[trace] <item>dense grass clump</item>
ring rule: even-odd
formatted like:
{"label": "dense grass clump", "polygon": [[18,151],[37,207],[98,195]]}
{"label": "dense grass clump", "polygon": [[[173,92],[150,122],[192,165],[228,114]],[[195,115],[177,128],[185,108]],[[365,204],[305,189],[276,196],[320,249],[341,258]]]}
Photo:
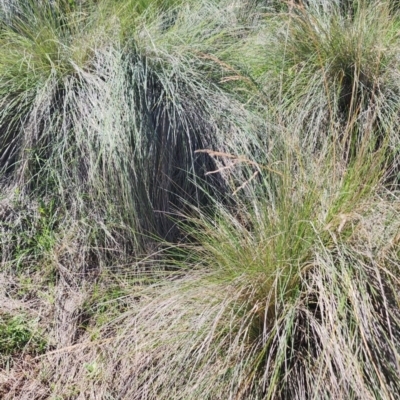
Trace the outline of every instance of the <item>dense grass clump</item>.
{"label": "dense grass clump", "polygon": [[329,1],[142,0],[29,1],[0,1],[0,289],[0,393],[3,398],[67,399],[395,399],[400,397],[400,291],[399,270],[400,212],[399,181],[399,12],[396,2],[380,0]]}

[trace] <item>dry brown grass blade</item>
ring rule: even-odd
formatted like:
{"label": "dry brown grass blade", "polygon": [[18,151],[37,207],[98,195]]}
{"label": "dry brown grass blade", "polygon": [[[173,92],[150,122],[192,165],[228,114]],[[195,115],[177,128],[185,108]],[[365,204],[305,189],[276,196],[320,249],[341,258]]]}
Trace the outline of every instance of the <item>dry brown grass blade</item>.
{"label": "dry brown grass blade", "polygon": [[241,190],[245,188],[259,173],[259,171],[256,171],[251,177],[236,189],[232,194],[235,195]]}
{"label": "dry brown grass blade", "polygon": [[[223,152],[220,152],[207,149],[202,149],[200,150],[196,150],[195,153],[205,153],[213,157],[218,157],[230,159],[235,161],[235,163],[243,163],[254,166],[259,170],[264,169],[279,175],[283,178],[284,174],[274,169],[251,160],[243,156],[239,156]],[[227,169],[233,166],[223,167],[223,169],[219,169],[208,173],[215,173],[219,172],[224,169]]]}
{"label": "dry brown grass blade", "polygon": [[252,83],[250,79],[241,75],[234,75],[232,76],[228,76],[224,78],[223,78],[218,82],[223,83],[224,83],[232,81],[245,81],[248,83]]}
{"label": "dry brown grass blade", "polygon": [[212,55],[200,52],[196,52],[196,53],[199,57],[203,59],[210,60],[221,66],[223,69],[231,71],[237,73],[236,69],[233,68],[233,67],[217,58],[217,57]]}

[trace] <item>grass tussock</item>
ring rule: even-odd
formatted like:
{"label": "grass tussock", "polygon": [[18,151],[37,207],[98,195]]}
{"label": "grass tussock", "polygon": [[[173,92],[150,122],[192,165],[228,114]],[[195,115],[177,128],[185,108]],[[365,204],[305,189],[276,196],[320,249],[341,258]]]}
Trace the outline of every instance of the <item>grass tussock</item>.
{"label": "grass tussock", "polygon": [[325,399],[397,399],[400,395],[400,315],[399,246],[400,239],[399,144],[399,13],[394,1],[309,2],[209,0],[194,1],[78,1],[26,2],[0,2],[0,283],[0,396],[5,399]]}

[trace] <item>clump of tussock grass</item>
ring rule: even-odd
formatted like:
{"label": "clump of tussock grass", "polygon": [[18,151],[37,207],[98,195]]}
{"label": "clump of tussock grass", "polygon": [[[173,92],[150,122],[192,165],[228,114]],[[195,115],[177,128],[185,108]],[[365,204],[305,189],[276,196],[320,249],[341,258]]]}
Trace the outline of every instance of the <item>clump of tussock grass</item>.
{"label": "clump of tussock grass", "polygon": [[[338,2],[313,2],[297,4],[291,3],[286,12],[270,13],[265,16],[265,28],[258,31],[258,39],[255,47],[248,46],[253,72],[263,87],[263,97],[268,107],[273,108],[280,103],[282,120],[288,116],[297,114],[299,123],[314,128],[312,136],[303,137],[303,146],[319,146],[327,126],[338,124],[343,126],[344,132],[337,142],[350,159],[362,141],[361,137],[373,127],[377,137],[386,138],[391,141],[391,149],[398,149],[397,136],[389,133],[395,131],[398,123],[397,111],[398,107],[398,64],[397,49],[399,45],[397,30],[399,19],[398,13],[388,1],[356,1],[350,6],[351,12]],[[311,132],[308,128],[303,132]]]}
{"label": "clump of tussock grass", "polygon": [[[3,183],[18,183],[22,190],[37,196],[53,197],[64,213],[72,213],[76,219],[91,214],[103,237],[126,237],[126,252],[142,253],[147,239],[141,235],[156,235],[171,240],[178,235],[169,216],[187,201],[200,205],[205,200],[199,198],[200,192],[192,182],[206,170],[212,169],[212,160],[206,156],[193,154],[195,150],[223,142],[221,134],[225,129],[232,135],[239,135],[237,124],[247,115],[218,85],[219,78],[229,66],[218,61],[218,52],[236,38],[240,29],[235,26],[235,10],[224,12],[211,2],[175,9],[176,19],[171,26],[164,26],[163,21],[167,16],[153,5],[113,4],[109,9],[106,1],[94,12],[89,5],[65,10],[59,5],[27,3],[11,20],[3,21],[2,36],[4,56],[0,68],[2,76],[0,91],[3,99],[1,114]],[[223,192],[224,180],[214,176],[207,178],[210,189],[214,184]],[[107,10],[116,13],[103,27],[99,27]],[[203,30],[205,22],[213,28],[207,33]],[[127,23],[130,14],[134,22]],[[220,112],[224,117],[215,117]]]}
{"label": "clump of tussock grass", "polygon": [[[330,144],[318,158],[299,152],[297,131],[293,129],[293,136],[287,134],[266,157],[266,164],[247,162],[248,176],[258,167],[260,176],[244,185],[236,194],[239,210],[227,210],[225,203],[217,203],[213,217],[198,211],[198,220],[192,220],[186,229],[193,242],[182,247],[177,260],[180,271],[151,286],[143,286],[124,296],[124,311],[98,327],[95,340],[82,339],[77,345],[50,352],[41,360],[44,369],[57,363],[59,370],[48,369],[48,374],[53,376],[54,394],[63,392],[65,387],[74,388],[76,395],[116,395],[136,399],[236,398],[240,399],[311,398],[395,398],[398,393],[400,315],[398,311],[399,293],[398,269],[399,209],[398,193],[382,187],[382,164],[366,154],[358,155],[360,163],[349,165],[332,153],[338,149]],[[74,378],[65,373],[73,360],[79,360]],[[34,393],[33,389],[25,385],[23,393]],[[236,174],[235,165],[229,173]]]}
{"label": "clump of tussock grass", "polygon": [[[18,120],[29,146],[17,155],[18,163],[4,165],[4,184],[19,185],[25,204],[31,204],[26,220],[34,226],[28,230],[33,246],[22,239],[22,248],[31,248],[22,259],[24,269],[44,260],[55,270],[55,291],[40,289],[51,311],[43,318],[50,322],[46,335],[52,349],[32,360],[19,360],[8,374],[6,398],[43,398],[220,399],[398,398],[400,349],[399,280],[399,195],[396,186],[384,187],[398,166],[397,109],[397,13],[388,3],[356,2],[347,14],[342,2],[294,3],[265,2],[266,8],[250,7],[243,18],[239,2],[172,2],[162,12],[152,3],[103,2],[97,11],[79,8],[84,35],[102,38],[79,64],[68,56],[60,73],[39,67],[46,84],[33,90],[26,104],[27,119]],[[6,238],[28,229],[17,218],[24,213],[8,199],[5,203],[2,231],[3,267],[12,273],[16,263],[15,249]],[[42,251],[37,240],[45,225],[51,233],[51,245]],[[154,240],[155,234],[171,240],[181,239],[179,246],[169,245],[166,252]],[[57,213],[48,210],[55,201]],[[167,219],[172,213],[178,224]]]}
{"label": "clump of tussock grass", "polygon": [[[90,287],[99,281],[104,270],[119,270],[129,264],[141,276],[134,280],[132,291],[137,296],[141,284],[153,283],[163,265],[152,260],[157,236],[176,241],[177,233],[169,214],[191,203],[201,206],[206,198],[199,179],[206,171],[216,169],[213,160],[206,155],[193,153],[198,149],[233,145],[242,134],[240,126],[250,114],[241,106],[234,95],[224,92],[222,78],[231,71],[221,52],[245,32],[239,26],[236,7],[224,11],[211,1],[174,10],[174,18],[151,5],[139,9],[134,5],[103,2],[96,11],[86,2],[75,8],[59,3],[28,3],[14,9],[7,8],[7,17],[1,21],[0,47],[4,52],[0,68],[0,94],[3,102],[0,107],[2,204],[5,218],[1,225],[2,262],[1,269],[16,289],[22,308],[28,308],[32,298],[37,300],[46,329],[46,338],[67,363],[62,348],[85,348],[92,322],[86,309],[90,303]],[[74,378],[68,374],[66,386],[45,374],[49,366],[38,369],[39,359],[33,361],[19,360],[7,375],[7,396],[44,396],[62,389],[67,396],[76,396],[78,392],[67,383]],[[206,178],[208,190],[219,196],[224,192],[226,184],[223,178],[214,175]],[[23,378],[19,374],[21,368],[28,372]],[[204,32],[205,25],[213,28]],[[61,370],[68,365],[61,362]]]}

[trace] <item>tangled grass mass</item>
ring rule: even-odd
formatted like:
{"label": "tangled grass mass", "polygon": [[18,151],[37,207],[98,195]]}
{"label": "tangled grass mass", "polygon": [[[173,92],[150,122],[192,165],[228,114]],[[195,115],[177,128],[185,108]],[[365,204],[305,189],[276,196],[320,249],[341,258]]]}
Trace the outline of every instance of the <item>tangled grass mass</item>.
{"label": "tangled grass mass", "polygon": [[184,400],[400,399],[400,3],[394,0],[0,0],[0,399]]}

